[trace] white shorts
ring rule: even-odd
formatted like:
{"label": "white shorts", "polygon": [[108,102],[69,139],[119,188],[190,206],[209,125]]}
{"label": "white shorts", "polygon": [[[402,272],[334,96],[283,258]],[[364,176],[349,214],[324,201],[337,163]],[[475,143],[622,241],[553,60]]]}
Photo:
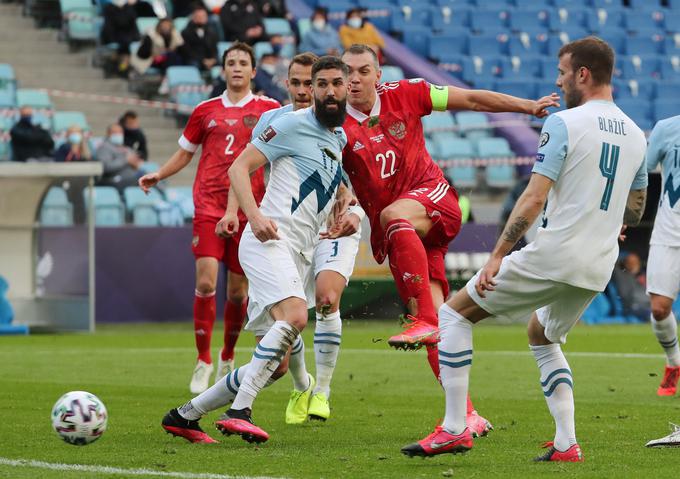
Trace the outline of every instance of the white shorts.
{"label": "white shorts", "polygon": [[670,298],[674,300],[680,291],[680,247],[674,247],[655,244],[650,245],[647,266],[647,294],[651,293]]}
{"label": "white shorts", "polygon": [[474,287],[479,276],[479,272],[466,284],[467,291],[473,301],[490,314],[515,320],[524,320],[529,318],[532,313],[536,312],[540,323],[545,329],[545,337],[553,343],[565,343],[567,334],[576,323],[598,292],[543,278],[522,268],[522,258],[526,253],[522,249],[504,258],[496,278],[495,291],[486,291],[486,298],[480,297]]}
{"label": "white shorts", "polygon": [[243,234],[239,246],[239,261],[249,282],[248,321],[244,329],[254,332],[258,336],[263,336],[270,328],[275,323],[269,312],[270,308],[286,298],[295,297],[305,300],[309,308],[315,305],[314,283],[311,273],[311,265],[305,262],[302,256],[295,253],[286,240],[271,240],[262,244],[248,228]]}
{"label": "white shorts", "polygon": [[314,278],[322,271],[334,271],[343,276],[348,283],[354,268],[356,255],[358,253],[361,235],[360,231],[352,235],[335,239],[326,239],[319,241],[314,251]]}

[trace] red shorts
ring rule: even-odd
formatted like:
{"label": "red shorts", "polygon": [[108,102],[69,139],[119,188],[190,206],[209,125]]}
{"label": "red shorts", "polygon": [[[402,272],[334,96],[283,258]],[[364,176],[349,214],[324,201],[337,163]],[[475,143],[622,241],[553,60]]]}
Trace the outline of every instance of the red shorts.
{"label": "red shorts", "polygon": [[239,244],[245,223],[245,221],[240,221],[240,227],[237,234],[229,238],[223,238],[216,235],[215,230],[216,225],[220,219],[212,216],[196,215],[193,220],[192,251],[196,259],[203,257],[213,257],[226,265],[229,271],[237,274],[244,275],[244,272],[239,262],[238,255]]}
{"label": "red shorts", "polygon": [[425,208],[428,215],[433,222],[433,226],[422,241],[427,254],[430,279],[439,281],[442,286],[445,298],[449,295],[448,281],[445,266],[445,258],[450,243],[459,233],[461,225],[461,213],[456,190],[445,181],[437,180],[431,183],[427,183],[400,196],[396,199],[411,199],[420,202]]}

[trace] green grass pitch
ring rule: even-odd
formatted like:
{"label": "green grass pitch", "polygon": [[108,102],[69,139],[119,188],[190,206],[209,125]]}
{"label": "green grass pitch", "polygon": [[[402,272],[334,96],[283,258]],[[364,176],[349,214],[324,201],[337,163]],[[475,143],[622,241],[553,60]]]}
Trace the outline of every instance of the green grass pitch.
{"label": "green grass pitch", "polygon": [[[188,384],[195,357],[191,324],[102,326],[94,336],[85,334],[0,337],[0,478],[45,478],[122,477],[103,472],[69,472],[7,465],[7,461],[16,459],[157,471],[167,473],[209,473],[225,475],[302,478],[501,477],[677,477],[680,449],[645,449],[644,442],[668,434],[667,421],[680,422],[680,397],[660,398],[655,395],[664,363],[661,351],[648,326],[576,327],[565,347],[575,378],[577,434],[586,459],[584,464],[535,464],[531,459],[542,452],[540,443],[552,439],[554,428],[538,383],[538,370],[528,351],[524,326],[483,324],[475,327],[475,351],[471,380],[471,394],[480,413],[490,419],[496,428],[487,438],[477,439],[473,451],[463,456],[446,455],[428,460],[406,458],[399,453],[400,447],[429,433],[443,413],[443,394],[429,371],[424,352],[390,351],[384,339],[396,329],[396,323],[351,321],[345,324],[341,353],[333,384],[331,419],[326,424],[312,423],[297,427],[284,425],[284,410],[292,383],[286,377],[262,392],[255,405],[254,420],[271,434],[271,439],[259,448],[234,437],[222,437],[211,424],[220,412],[203,419],[204,429],[221,443],[213,445],[193,445],[162,432],[159,423],[166,410],[189,399]],[[98,442],[83,448],[62,443],[50,427],[50,409],[61,393],[80,389],[93,392],[103,400],[109,411],[108,430]],[[246,331],[239,342],[236,363],[248,362],[254,341]],[[308,368],[314,370],[310,327],[305,333]],[[212,339],[215,352],[222,332],[217,328]]]}

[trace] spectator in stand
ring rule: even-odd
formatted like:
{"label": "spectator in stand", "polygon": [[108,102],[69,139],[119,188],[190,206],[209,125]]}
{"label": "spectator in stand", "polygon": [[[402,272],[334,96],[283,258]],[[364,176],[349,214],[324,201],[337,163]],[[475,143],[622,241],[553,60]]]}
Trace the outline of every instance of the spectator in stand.
{"label": "spectator in stand", "polygon": [[353,8],[348,11],[346,15],[346,23],[341,26],[339,30],[339,35],[341,43],[344,49],[348,49],[353,44],[362,44],[370,46],[376,53],[382,64],[382,50],[385,46],[384,41],[380,34],[372,23],[371,23],[363,17],[363,10],[359,8]]}
{"label": "spectator in stand", "polygon": [[131,60],[131,64],[139,74],[143,74],[151,67],[157,68],[164,74],[166,69],[172,65],[182,65],[182,59],[177,50],[183,45],[183,40],[181,35],[174,27],[172,19],[166,18],[158,21],[156,27],[148,30],[143,37],[139,48]]}
{"label": "spectator in stand", "polygon": [[12,161],[26,162],[27,160],[44,161],[51,161],[53,157],[54,142],[49,132],[33,122],[33,111],[31,107],[26,106],[22,106],[20,110],[20,118],[10,131],[12,154]]}
{"label": "spectator in stand", "polygon": [[55,162],[91,161],[92,157],[88,144],[87,139],[85,139],[82,129],[77,125],[71,125],[66,132],[66,141],[62,143],[55,153]]}
{"label": "spectator in stand", "polygon": [[95,159],[103,163],[103,175],[96,185],[103,186],[114,186],[122,193],[125,187],[130,186],[136,186],[138,178],[141,176],[139,169],[143,162],[139,155],[132,149],[124,145],[124,137],[123,128],[118,124],[112,124],[107,129],[107,134],[106,138],[98,148],[95,153]]}
{"label": "spectator in stand", "polygon": [[284,18],[290,20],[294,17],[288,12],[285,0],[258,0],[257,2],[261,13],[263,17],[272,18]]}
{"label": "spectator in stand", "polygon": [[119,120],[119,124],[123,128],[124,136],[124,145],[135,151],[140,157],[144,161],[148,160],[148,154],[146,137],[143,131],[140,127],[139,117],[135,111],[129,110],[123,114]]}
{"label": "spectator in stand", "polygon": [[203,5],[196,5],[191,16],[191,20],[186,27],[181,33],[184,41],[184,45],[181,49],[182,56],[185,64],[192,65],[203,71],[209,71],[217,62],[217,53],[218,33],[214,30],[213,26],[209,24],[208,11]]}
{"label": "spectator in stand", "polygon": [[256,2],[252,0],[228,0],[221,9],[220,14],[220,20],[222,24],[224,35],[226,41],[241,41],[251,45],[260,41],[265,41],[269,40],[264,27],[263,18],[260,9]]}
{"label": "spectator in stand", "polygon": [[283,104],[288,98],[287,91],[280,86],[277,80],[277,72],[280,61],[278,55],[271,53],[262,55],[257,73],[253,80],[255,88],[255,92],[259,94],[263,94],[278,101]]}
{"label": "spectator in stand", "polygon": [[130,48],[130,44],[135,41],[139,40],[140,36],[136,23],[137,15],[134,4],[138,0],[114,0],[104,5],[103,14],[104,21],[101,33],[101,40],[103,44],[109,44],[114,43],[118,44],[116,61],[118,65],[118,70],[121,75],[126,74],[129,68]]}
{"label": "spectator in stand", "polygon": [[318,6],[314,11],[311,17],[311,28],[304,36],[299,46],[299,50],[312,52],[318,56],[327,55],[338,55],[341,49],[340,39],[336,31],[328,22],[327,9]]}
{"label": "spectator in stand", "polygon": [[173,17],[176,18],[183,17],[187,17],[192,14],[193,10],[196,0],[171,0]]}

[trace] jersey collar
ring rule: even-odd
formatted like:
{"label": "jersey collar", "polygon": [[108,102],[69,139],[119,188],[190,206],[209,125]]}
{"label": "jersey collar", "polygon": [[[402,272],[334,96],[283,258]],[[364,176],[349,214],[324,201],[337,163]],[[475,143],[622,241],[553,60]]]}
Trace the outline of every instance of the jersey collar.
{"label": "jersey collar", "polygon": [[376,93],[376,100],[371,110],[370,115],[367,115],[360,111],[354,108],[348,103],[346,107],[348,114],[354,118],[360,123],[362,123],[370,117],[379,116],[381,108],[381,104],[380,95]]}
{"label": "jersey collar", "polygon": [[221,100],[222,98],[222,103],[225,108],[236,107],[242,107],[255,98],[252,92],[249,92],[246,96],[236,103],[232,103],[229,99],[227,95],[227,90],[225,90],[222,95]]}

